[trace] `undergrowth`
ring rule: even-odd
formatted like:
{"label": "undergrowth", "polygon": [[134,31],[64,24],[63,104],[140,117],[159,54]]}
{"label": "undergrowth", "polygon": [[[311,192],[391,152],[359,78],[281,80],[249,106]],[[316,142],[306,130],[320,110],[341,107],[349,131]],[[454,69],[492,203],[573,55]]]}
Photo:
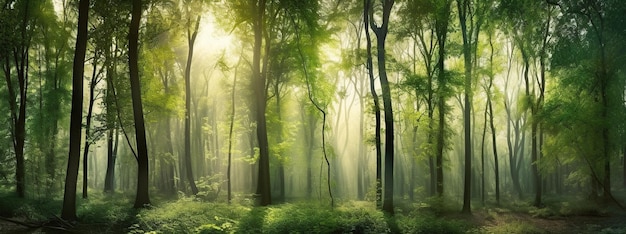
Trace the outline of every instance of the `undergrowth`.
{"label": "undergrowth", "polygon": [[244,205],[205,202],[190,198],[185,198],[141,211],[137,216],[137,222],[130,227],[129,233],[145,233],[149,232],[164,233],[465,233],[470,226],[463,221],[442,219],[430,211],[411,210],[407,213],[399,213],[393,217],[385,215],[382,211],[376,209],[373,203],[353,201],[343,203],[333,208],[328,204],[312,201],[280,204],[267,207],[255,207]]}

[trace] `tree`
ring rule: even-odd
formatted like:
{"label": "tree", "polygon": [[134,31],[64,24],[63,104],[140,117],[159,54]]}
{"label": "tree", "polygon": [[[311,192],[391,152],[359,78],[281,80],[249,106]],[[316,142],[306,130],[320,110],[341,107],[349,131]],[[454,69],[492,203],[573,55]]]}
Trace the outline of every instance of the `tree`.
{"label": "tree", "polygon": [[[467,18],[471,17],[472,9],[470,5],[471,1],[469,0],[457,0],[457,5],[459,13],[459,18],[463,41],[463,50],[465,74],[464,97],[464,110],[463,110],[465,146],[464,179],[463,207],[462,212],[467,214],[471,213],[471,205],[470,207],[471,199],[471,172],[472,168],[471,165],[472,159],[471,126],[471,110],[472,98],[471,94],[472,74],[472,61],[471,57],[472,37],[473,35],[471,26],[469,33],[467,26]],[[472,21],[468,22],[473,26]]]}
{"label": "tree", "polygon": [[373,68],[371,38],[369,32],[370,28],[369,27],[372,7],[371,0],[364,0],[364,23],[366,38],[367,46],[366,44],[367,54],[367,64],[368,74],[370,85],[370,91],[373,98],[375,119],[375,136],[376,158],[376,207],[382,207],[382,161],[381,138],[381,127],[380,107],[378,95],[375,86],[374,72]]}
{"label": "tree", "polygon": [[199,14],[193,24],[193,30],[192,27],[192,23],[191,16],[188,16],[187,21],[187,32],[188,52],[185,70],[185,120],[184,124],[185,128],[185,159],[186,177],[188,181],[191,188],[192,194],[196,195],[198,192],[198,188],[197,188],[194,180],[192,168],[191,153],[191,135],[190,131],[191,109],[191,84],[190,80],[191,74],[191,67],[195,42],[198,32],[201,17]]}
{"label": "tree", "polygon": [[626,5],[623,1],[601,0],[593,1],[547,1],[548,4],[558,6],[566,17],[560,23],[559,37],[552,61],[553,67],[558,68],[563,85],[583,90],[588,99],[593,103],[594,108],[590,108],[586,116],[579,115],[573,116],[596,121],[587,121],[594,131],[582,135],[589,137],[587,143],[589,149],[580,149],[578,154],[586,163],[591,180],[592,189],[591,198],[597,197],[596,184],[602,189],[604,200],[618,202],[612,197],[611,186],[611,170],[612,156],[621,148],[623,140],[623,115],[619,112],[623,111],[624,79],[618,75],[620,65],[615,64],[624,59],[623,55],[617,55],[624,51],[623,40],[624,23],[622,15]]}
{"label": "tree", "polygon": [[[16,191],[18,197],[25,198],[25,165],[24,148],[26,136],[25,125],[26,127],[26,116],[29,76],[29,55],[33,33],[35,14],[38,9],[37,2],[25,1],[16,1],[4,5],[2,14],[6,21],[3,26],[9,29],[3,34],[9,41],[4,43],[1,58],[8,94],[8,101],[11,120],[10,130],[15,157],[16,165],[15,173]],[[15,76],[10,73],[13,71],[17,73]],[[12,78],[16,76],[16,81]],[[13,66],[10,64],[13,60]]]}
{"label": "tree", "polygon": [[82,126],[83,92],[83,81],[84,65],[88,35],[87,29],[89,6],[89,0],[79,0],[79,9],[78,26],[73,69],[73,75],[72,106],[70,125],[70,143],[67,172],[66,177],[63,204],[61,214],[61,218],[68,220],[76,220],[76,187],[79,167]]}
{"label": "tree", "polygon": [[494,95],[491,90],[493,85],[494,79],[494,48],[493,43],[492,36],[490,33],[489,38],[490,50],[491,52],[490,57],[489,80],[487,88],[487,100],[489,112],[489,119],[492,138],[492,143],[494,163],[495,190],[496,202],[498,205],[500,202],[500,178],[498,157],[497,142],[496,138],[497,138],[496,130],[494,122],[494,114],[493,101]]}
{"label": "tree", "polygon": [[445,145],[445,132],[446,101],[449,96],[449,82],[450,78],[445,69],[446,45],[451,12],[451,0],[446,0],[444,1],[439,1],[436,5],[436,11],[435,34],[437,38],[438,52],[438,58],[436,67],[438,72],[437,79],[438,86],[436,91],[439,98],[437,102],[437,106],[439,118],[438,124],[436,158],[435,167],[436,165],[436,185],[437,195],[442,198],[444,194],[443,185],[444,181],[443,172],[443,156]]}
{"label": "tree", "polygon": [[[436,58],[437,47],[435,31],[435,24],[438,20],[437,15],[437,2],[430,0],[425,0],[421,1],[408,1],[406,7],[401,10],[402,21],[405,22],[405,28],[402,28],[398,36],[404,36],[413,40],[414,54],[417,47],[423,63],[426,77],[417,74],[417,55],[414,55],[413,61],[411,61],[412,68],[409,68],[409,74],[405,83],[415,90],[415,94],[416,98],[421,99],[425,102],[427,115],[428,117],[426,142],[421,145],[425,149],[423,154],[428,158],[429,176],[429,192],[431,196],[436,195],[436,189],[435,146],[435,109],[436,101],[435,90],[436,86],[435,79],[437,56]],[[413,130],[413,139],[417,138],[417,122]],[[419,104],[414,111],[419,112]],[[415,178],[415,176],[410,177]]]}
{"label": "tree", "polygon": [[[272,204],[271,197],[269,158],[269,149],[267,133],[267,123],[265,114],[267,94],[265,89],[266,83],[266,77],[261,68],[261,49],[263,42],[266,0],[256,0],[251,6],[253,14],[252,24],[254,35],[254,41],[252,67],[253,91],[255,99],[255,110],[257,130],[257,137],[259,148],[259,164],[257,190],[256,192],[259,197],[259,205],[264,206]],[[269,42],[266,41],[266,46],[269,46]]]}
{"label": "tree", "polygon": [[88,109],[86,118],[85,133],[85,145],[83,149],[83,178],[82,197],[87,199],[88,195],[88,158],[90,146],[95,142],[95,137],[92,131],[92,122],[93,110],[94,104],[96,100],[96,87],[102,78],[101,77],[101,71],[102,70],[98,71],[97,66],[99,55],[96,51],[93,60],[93,67],[92,76],[90,80],[89,87],[89,94]]}
{"label": "tree", "polygon": [[149,192],[149,164],[145,128],[142,103],[141,94],[141,86],[139,78],[138,55],[139,29],[142,11],[141,0],[132,0],[131,21],[129,35],[129,62],[130,80],[133,110],[137,151],[136,159],[138,168],[137,173],[137,187],[134,208],[141,208],[150,205]]}
{"label": "tree", "polygon": [[237,83],[238,69],[242,59],[242,56],[240,56],[239,60],[235,66],[233,82],[231,94],[231,108],[229,128],[228,151],[227,174],[227,200],[230,205],[232,197],[232,175],[231,177],[232,171],[232,156],[233,134],[233,130],[235,121],[236,99],[236,87]]}
{"label": "tree", "polygon": [[[542,180],[539,165],[542,152],[543,135],[541,129],[541,119],[535,117],[541,112],[544,99],[546,71],[547,67],[545,63],[548,55],[548,48],[551,37],[551,26],[554,12],[554,8],[541,1],[504,1],[499,6],[503,15],[499,17],[504,17],[508,19],[502,22],[509,24],[505,31],[510,34],[522,56],[523,68],[522,74],[524,79],[525,87],[525,93],[524,102],[522,107],[525,111],[530,110],[531,138],[531,168],[535,195],[534,206],[542,206]],[[531,69],[535,67],[535,63],[539,63],[538,77],[534,83],[531,74]]]}
{"label": "tree", "polygon": [[[37,73],[31,72],[31,77],[38,77],[38,81],[30,83],[29,88],[32,92],[29,98],[32,104],[35,104],[35,95],[37,105],[30,105],[32,112],[26,122],[31,144],[25,153],[29,154],[30,168],[40,168],[39,155],[43,156],[44,168],[46,177],[41,179],[46,182],[41,183],[38,172],[32,172],[37,188],[39,184],[44,185],[44,193],[46,197],[54,196],[58,190],[58,175],[60,170],[58,166],[59,158],[58,152],[59,144],[58,140],[62,135],[58,134],[60,130],[59,121],[69,115],[69,105],[64,105],[66,98],[70,96],[70,90],[66,81],[70,81],[73,51],[71,51],[71,36],[70,31],[73,27],[68,19],[69,9],[63,8],[59,20],[51,1],[35,1],[34,3],[42,4],[36,10],[36,26],[33,32],[32,46],[33,50],[30,54],[31,67],[36,68]],[[32,150],[36,148],[38,152]]]}
{"label": "tree", "polygon": [[[390,214],[394,214],[393,205],[393,187],[394,141],[394,124],[390,85],[387,77],[386,64],[386,58],[385,41],[388,33],[389,23],[389,19],[394,2],[394,0],[386,0],[381,1],[382,7],[382,21],[379,27],[374,18],[374,12],[373,7],[369,9],[369,22],[371,30],[374,32],[377,38],[377,56],[379,77],[382,89],[382,93],[384,109],[385,133],[385,158],[384,162],[385,168],[384,173],[384,183],[383,210]],[[368,6],[372,7],[374,6],[368,3]]]}

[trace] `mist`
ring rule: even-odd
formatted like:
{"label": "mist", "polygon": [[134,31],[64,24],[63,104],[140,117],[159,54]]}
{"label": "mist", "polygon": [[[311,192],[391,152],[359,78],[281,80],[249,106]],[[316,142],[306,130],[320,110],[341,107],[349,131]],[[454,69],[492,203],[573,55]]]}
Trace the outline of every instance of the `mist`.
{"label": "mist", "polygon": [[[559,232],[626,230],[625,226],[612,221],[624,217],[623,204],[626,200],[625,91],[623,2],[615,1],[551,1],[527,3],[483,0],[329,1],[258,0],[254,1],[184,1],[8,0],[0,12],[0,35],[7,39],[0,44],[4,84],[0,90],[2,121],[0,165],[0,195],[10,202],[2,202],[0,231],[20,231],[24,220],[42,223],[38,227],[51,229],[43,220],[58,220],[57,229],[181,233],[206,231],[275,233],[298,230],[299,213],[312,223],[299,225],[313,232],[395,233],[432,232]],[[89,217],[95,213],[112,219],[103,221],[116,228],[99,227]],[[603,214],[610,221],[592,221],[579,225],[590,214]],[[181,228],[167,229],[168,213]],[[85,229],[76,229],[69,222],[85,222]],[[192,221],[176,219],[183,213],[189,213]],[[115,211],[123,215],[112,217],[99,212]],[[522,224],[505,217],[525,217]],[[326,228],[316,218],[333,223]],[[434,231],[437,224],[447,228]]]}

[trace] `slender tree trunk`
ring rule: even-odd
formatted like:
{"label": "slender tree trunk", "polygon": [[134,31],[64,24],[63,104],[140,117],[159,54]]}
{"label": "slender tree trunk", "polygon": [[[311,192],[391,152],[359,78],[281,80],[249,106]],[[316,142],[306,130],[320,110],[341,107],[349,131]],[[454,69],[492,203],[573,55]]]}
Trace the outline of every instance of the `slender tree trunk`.
{"label": "slender tree trunk", "polygon": [[[489,108],[485,107],[484,116],[484,121],[482,137],[481,144],[481,201],[484,206],[485,202],[485,154],[484,150],[485,146],[485,141],[487,125],[488,118],[487,117],[488,113],[488,109]],[[488,96],[489,94],[489,90],[486,90],[487,94]]]}
{"label": "slender tree trunk", "polygon": [[313,194],[313,181],[312,168],[313,166],[312,161],[314,153],[315,136],[316,122],[315,117],[309,113],[308,118],[308,125],[309,127],[307,135],[308,135],[308,140],[307,167],[307,198],[311,198]]}
{"label": "slender tree trunk", "polygon": [[435,23],[435,33],[437,38],[438,48],[438,57],[437,68],[438,72],[437,81],[438,84],[437,89],[437,94],[440,98],[437,102],[437,106],[439,117],[437,136],[437,144],[435,164],[436,170],[436,188],[438,197],[443,197],[444,193],[443,157],[445,142],[445,131],[446,101],[448,97],[445,93],[444,88],[447,84],[447,74],[445,70],[445,47],[447,39],[448,28],[451,11],[451,1],[446,0],[444,7],[437,12],[437,19]]}
{"label": "slender tree trunk", "polygon": [[470,13],[471,10],[469,4],[466,0],[457,0],[457,5],[459,12],[459,18],[463,39],[463,48],[465,72],[464,93],[464,110],[463,114],[464,118],[464,133],[465,145],[464,156],[465,160],[464,167],[464,182],[463,205],[462,213],[471,214],[471,172],[472,168],[471,163],[472,163],[471,124],[471,111],[472,97],[471,93],[472,73],[471,44],[471,40],[472,32],[467,29],[467,17]]}
{"label": "slender tree trunk", "polygon": [[238,70],[239,62],[235,68],[233,83],[231,99],[231,111],[229,128],[228,151],[227,174],[227,200],[230,205],[232,196],[232,179],[231,175],[232,159],[232,154],[233,134],[233,130],[235,119],[235,110],[236,105],[235,101]]}
{"label": "slender tree trunk", "polygon": [[192,166],[191,147],[190,123],[191,115],[191,84],[190,86],[191,67],[195,40],[198,32],[199,24],[202,17],[198,16],[195,23],[195,26],[193,32],[189,32],[191,25],[190,19],[188,19],[188,53],[185,72],[185,91],[186,95],[185,108],[185,123],[184,121],[185,129],[185,161],[186,177],[190,185],[192,194],[195,195],[198,193],[198,190],[194,179]]}
{"label": "slender tree trunk", "polygon": [[[533,205],[537,207],[541,206],[542,202],[541,203],[542,187],[541,182],[542,182],[538,167],[538,123],[535,121],[531,121],[531,167],[533,184],[535,195]],[[527,55],[527,51],[521,46],[523,61],[524,59],[524,69],[523,73],[526,87],[526,94],[529,98],[531,95],[530,89],[531,84],[529,80],[530,80],[529,69],[530,68],[529,59]],[[536,116],[536,103],[528,103],[531,107],[531,116],[534,117]]]}
{"label": "slender tree trunk", "polygon": [[366,38],[367,46],[367,63],[368,73],[370,84],[370,90],[373,98],[375,118],[375,136],[376,158],[376,207],[382,207],[382,167],[381,132],[380,128],[381,124],[381,116],[379,100],[378,95],[375,88],[375,82],[373,70],[373,65],[371,49],[372,47],[371,42],[371,38],[369,32],[370,28],[369,26],[370,20],[371,0],[364,0],[364,23]]}
{"label": "slender tree trunk", "polygon": [[494,172],[495,182],[496,198],[496,202],[499,206],[500,202],[500,181],[499,166],[498,157],[497,144],[496,135],[497,137],[494,121],[494,117],[493,104],[491,90],[493,84],[494,76],[493,74],[494,70],[493,66],[494,62],[493,55],[494,57],[494,49],[493,42],[491,34],[489,36],[489,42],[491,50],[490,57],[490,64],[489,81],[487,93],[487,101],[489,110],[490,124],[491,131],[492,135],[492,142],[494,162]]}
{"label": "slender tree trunk", "polygon": [[25,160],[24,155],[26,111],[29,61],[29,50],[31,38],[28,34],[28,24],[30,17],[30,4],[26,1],[24,12],[21,23],[20,40],[17,46],[13,48],[13,57],[17,74],[19,93],[19,108],[16,103],[18,98],[16,95],[11,76],[10,55],[6,55],[4,67],[5,77],[7,85],[7,90],[9,94],[9,105],[11,116],[11,131],[16,162],[15,178],[16,182],[16,192],[19,198],[25,198]]}
{"label": "slender tree trunk", "polygon": [[438,155],[431,152],[436,149],[433,147],[435,143],[433,138],[434,138],[435,129],[434,108],[433,102],[432,77],[429,77],[429,85],[428,116],[429,120],[427,142],[428,140],[428,148],[429,152],[427,152],[428,157],[429,173],[429,177],[430,184],[429,186],[430,196],[435,196],[437,193],[437,177],[436,170],[437,172],[437,167],[435,163],[435,155]]}
{"label": "slender tree trunk", "polygon": [[76,220],[76,189],[80,157],[81,135],[81,130],[83,102],[83,79],[85,55],[87,47],[88,33],[87,29],[89,5],[89,0],[79,0],[79,7],[78,26],[73,67],[73,72],[72,107],[70,119],[70,142],[67,171],[65,185],[63,204],[61,214],[61,218],[67,220]]}
{"label": "slender tree trunk", "polygon": [[623,152],[622,161],[623,173],[622,177],[623,183],[623,185],[626,189],[626,145],[624,145]]}
{"label": "slender tree trunk", "polygon": [[367,184],[365,182],[366,166],[367,168],[366,158],[366,153],[364,145],[363,146],[364,140],[364,113],[365,108],[363,96],[359,93],[359,98],[360,110],[363,110],[359,114],[359,135],[358,137],[359,141],[358,145],[357,174],[357,196],[358,200],[364,200],[367,188]]}
{"label": "slender tree trunk", "polygon": [[132,102],[136,137],[137,153],[136,157],[138,169],[136,195],[134,205],[135,208],[141,208],[150,205],[149,192],[149,161],[146,138],[143,110],[141,96],[141,91],[138,62],[138,51],[139,29],[142,11],[141,4],[141,0],[132,0],[132,15],[129,34],[129,63],[130,81]]}
{"label": "slender tree trunk", "polygon": [[378,69],[382,93],[384,109],[385,133],[385,139],[384,182],[383,211],[393,215],[394,212],[393,207],[394,185],[394,180],[393,176],[394,172],[394,128],[393,111],[389,81],[388,82],[386,67],[386,54],[385,43],[388,31],[389,19],[394,2],[394,0],[385,0],[383,3],[383,16],[381,25],[377,26],[374,22],[374,18],[370,14],[370,26],[377,38],[377,53]]}
{"label": "slender tree trunk", "polygon": [[[281,106],[282,104],[281,100],[280,85],[280,81],[278,80],[274,84],[274,89],[276,101],[276,107],[275,111],[278,118],[278,122],[276,126],[277,136],[277,143],[279,144],[283,142],[282,134],[283,130],[282,123],[283,125],[282,116],[282,110]],[[282,152],[277,152],[281,155],[281,159],[278,160],[278,165],[277,172],[279,192],[280,192],[278,198],[279,202],[285,202],[285,176],[284,163],[284,159],[282,159],[284,152],[280,151]],[[280,79],[278,76],[277,79]]]}
{"label": "slender tree trunk", "polygon": [[493,149],[494,165],[495,186],[496,194],[496,203],[499,204],[500,202],[500,182],[499,165],[497,148],[496,131],[494,121],[493,105],[491,99],[488,95],[488,99],[490,118],[490,126],[492,134],[492,145]]}
{"label": "slender tree trunk", "polygon": [[85,145],[83,151],[83,177],[82,198],[84,199],[88,198],[88,164],[89,166],[88,159],[89,150],[91,143],[91,139],[89,139],[91,136],[91,123],[94,103],[95,101],[95,88],[98,82],[98,79],[96,70],[96,59],[94,59],[93,64],[93,69],[92,76],[89,88],[90,97],[89,100],[88,110],[86,118],[85,133]]}
{"label": "slender tree trunk", "polygon": [[165,121],[165,136],[166,140],[165,145],[168,156],[164,161],[164,165],[162,165],[162,170],[164,170],[165,177],[164,179],[165,185],[164,190],[169,194],[174,195],[176,192],[175,175],[175,165],[174,150],[172,141],[171,137],[172,133],[171,126],[171,121],[168,117]]}

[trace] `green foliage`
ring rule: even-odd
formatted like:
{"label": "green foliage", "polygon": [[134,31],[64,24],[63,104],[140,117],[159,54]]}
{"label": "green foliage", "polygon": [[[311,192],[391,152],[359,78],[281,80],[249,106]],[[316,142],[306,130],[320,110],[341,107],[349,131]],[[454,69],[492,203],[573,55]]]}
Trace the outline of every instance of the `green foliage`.
{"label": "green foliage", "polygon": [[231,233],[233,228],[233,223],[229,222],[225,222],[220,225],[212,224],[206,224],[196,228],[196,233],[203,234],[208,234],[227,233]]}
{"label": "green foliage", "polygon": [[389,232],[383,213],[375,209],[372,203],[363,203],[355,202],[344,204],[334,210],[326,205],[315,202],[306,202],[308,203],[285,204],[267,208],[256,208],[247,216],[243,218],[239,226],[238,233],[346,233],[350,232],[363,233],[384,233]]}
{"label": "green foliage", "polygon": [[465,233],[468,229],[468,224],[462,221],[454,220],[449,220],[431,215],[417,214],[412,214],[406,216],[402,215],[398,215],[397,220],[398,218],[399,227],[402,233]]}
{"label": "green foliage", "polygon": [[183,198],[176,201],[163,204],[149,209],[143,210],[136,216],[137,222],[133,229],[138,232],[144,232],[155,231],[159,233],[189,233],[196,232],[211,233],[212,227],[218,227],[224,230],[232,230],[236,225],[236,221],[243,217],[244,213],[249,212],[250,208],[245,207],[238,205],[230,205],[222,203],[209,203],[197,201],[191,198]]}
{"label": "green foliage", "polygon": [[342,232],[339,214],[320,204],[308,203],[300,203],[296,204],[287,204],[276,207],[269,207],[264,220],[263,233],[325,233]]}
{"label": "green foliage", "polygon": [[41,221],[45,220],[52,215],[51,211],[60,210],[61,208],[61,203],[59,200],[49,199],[43,199],[39,200],[35,199],[25,199],[17,197],[14,191],[10,191],[3,188],[0,192],[0,216],[7,217],[13,217],[30,221]]}
{"label": "green foliage", "polygon": [[597,233],[601,234],[621,234],[626,233],[626,227],[610,227],[608,228],[604,228]]}
{"label": "green foliage", "polygon": [[132,207],[132,202],[128,197],[118,193],[112,194],[106,194],[91,192],[89,200],[79,200],[77,207],[77,215],[81,220],[82,222],[91,223],[106,223],[113,224],[126,222],[133,218],[132,214],[136,211]]}
{"label": "green foliage", "polygon": [[482,228],[477,232],[482,233],[496,234],[499,233],[513,233],[526,234],[545,233],[545,231],[539,229],[531,224],[525,222],[517,221],[508,222],[500,225],[492,226],[487,226]]}
{"label": "green foliage", "polygon": [[195,197],[203,201],[216,201],[219,196],[221,189],[221,185],[225,182],[221,174],[216,174],[216,175],[204,177],[200,177],[196,182],[196,186],[198,187],[199,193]]}
{"label": "green foliage", "polygon": [[591,216],[606,215],[607,211],[603,210],[597,203],[586,200],[577,199],[579,200],[567,201],[560,202],[559,214],[563,216],[578,216],[576,215],[585,216]]}

